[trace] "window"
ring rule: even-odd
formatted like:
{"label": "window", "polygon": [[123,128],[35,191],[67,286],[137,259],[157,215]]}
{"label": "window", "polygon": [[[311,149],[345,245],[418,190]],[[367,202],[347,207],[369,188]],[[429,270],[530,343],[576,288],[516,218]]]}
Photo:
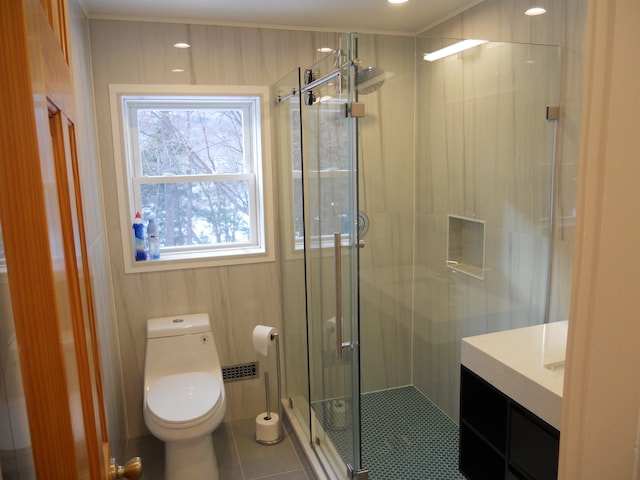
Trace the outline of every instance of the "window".
{"label": "window", "polygon": [[[268,90],[256,87],[197,87],[125,86],[111,85],[111,96],[115,152],[122,156],[116,163],[125,266],[125,272],[207,266],[273,260],[271,234],[271,203],[266,201],[270,186],[270,166],[267,160],[269,131],[267,123]],[[146,233],[150,220],[155,224],[160,252],[160,259],[135,262],[130,224],[136,212],[142,213]]]}
{"label": "window", "polygon": [[[305,187],[307,194],[309,221],[309,238],[313,247],[333,247],[333,234],[338,231],[347,237],[350,232],[349,211],[352,194],[349,155],[348,130],[345,123],[351,121],[343,115],[344,100],[323,97],[310,108],[305,110],[306,128],[309,133],[305,138],[305,159],[308,175],[305,179]],[[300,131],[300,113],[298,104],[292,102],[290,108],[290,120],[293,134],[291,140],[291,176],[294,204],[292,215],[294,244],[295,251],[304,249],[303,223],[302,180],[303,176]]]}

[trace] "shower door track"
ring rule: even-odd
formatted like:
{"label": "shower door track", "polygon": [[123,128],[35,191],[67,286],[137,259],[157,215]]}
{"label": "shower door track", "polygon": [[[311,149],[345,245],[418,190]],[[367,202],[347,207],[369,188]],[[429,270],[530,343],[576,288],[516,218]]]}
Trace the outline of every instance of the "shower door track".
{"label": "shower door track", "polygon": [[294,89],[288,94],[282,97],[278,97],[277,102],[280,103],[284,102],[293,97],[297,95],[303,94],[318,87],[331,80],[342,75],[340,69],[337,69],[311,82],[298,90]]}

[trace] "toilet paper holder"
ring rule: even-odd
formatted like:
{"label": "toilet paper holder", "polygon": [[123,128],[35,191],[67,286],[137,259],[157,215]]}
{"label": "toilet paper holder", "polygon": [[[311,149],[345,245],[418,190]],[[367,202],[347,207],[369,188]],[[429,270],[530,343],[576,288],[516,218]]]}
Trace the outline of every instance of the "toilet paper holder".
{"label": "toilet paper holder", "polygon": [[284,438],[284,430],[282,426],[281,383],[280,349],[279,344],[279,334],[272,330],[269,334],[269,340],[275,343],[276,359],[276,373],[278,406],[277,410],[278,414],[273,414],[271,410],[269,374],[267,368],[264,369],[265,389],[266,412],[260,414],[256,419],[256,442],[265,445],[273,445],[281,442]]}

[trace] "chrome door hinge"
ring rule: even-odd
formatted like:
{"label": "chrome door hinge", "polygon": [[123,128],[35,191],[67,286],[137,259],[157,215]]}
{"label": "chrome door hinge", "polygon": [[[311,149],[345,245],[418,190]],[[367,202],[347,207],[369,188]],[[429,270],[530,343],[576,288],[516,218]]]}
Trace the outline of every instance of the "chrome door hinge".
{"label": "chrome door hinge", "polygon": [[547,106],[546,109],[546,119],[549,120],[558,120],[560,115],[560,110],[559,106]]}
{"label": "chrome door hinge", "polygon": [[352,465],[348,464],[347,465],[347,472],[348,478],[349,478],[353,480],[368,480],[368,473],[369,473],[368,469],[363,469],[356,471],[354,470]]}
{"label": "chrome door hinge", "polygon": [[344,117],[361,118],[365,117],[365,104],[361,102],[353,102],[349,104],[343,104],[341,108],[342,108],[342,114]]}

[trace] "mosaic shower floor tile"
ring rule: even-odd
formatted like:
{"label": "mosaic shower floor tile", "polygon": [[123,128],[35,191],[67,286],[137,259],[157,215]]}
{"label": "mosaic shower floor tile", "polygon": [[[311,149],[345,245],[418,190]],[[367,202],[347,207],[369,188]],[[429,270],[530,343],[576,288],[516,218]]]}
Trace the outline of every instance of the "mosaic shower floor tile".
{"label": "mosaic shower floor tile", "polygon": [[[369,480],[465,480],[458,470],[458,426],[413,386],[370,393],[362,395],[361,407],[362,415],[362,454],[363,466],[369,470]],[[349,458],[352,448],[348,434],[349,425],[345,425],[342,405],[333,400],[312,404],[318,419],[324,426],[335,448],[344,459]]]}

